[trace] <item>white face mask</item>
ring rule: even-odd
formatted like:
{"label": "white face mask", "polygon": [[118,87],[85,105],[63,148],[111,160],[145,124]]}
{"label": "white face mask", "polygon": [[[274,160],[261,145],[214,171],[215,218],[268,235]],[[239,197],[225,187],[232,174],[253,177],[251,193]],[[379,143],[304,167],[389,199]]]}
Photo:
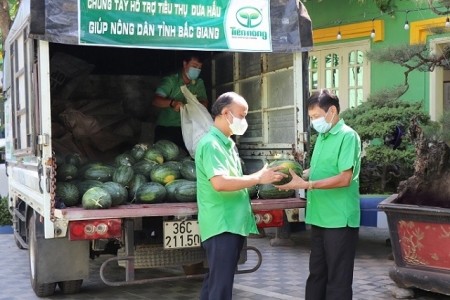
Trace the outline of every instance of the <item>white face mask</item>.
{"label": "white face mask", "polygon": [[241,119],[234,117],[234,115],[230,112],[233,118],[233,122],[231,123],[230,123],[227,118],[227,121],[231,130],[234,135],[243,135],[247,129],[248,128],[248,124],[245,118]]}
{"label": "white face mask", "polygon": [[334,114],[333,116],[329,123],[326,122],[326,119],[325,119],[328,114],[328,111],[325,116],[312,121],[312,125],[317,132],[321,133],[325,133],[329,131],[331,129],[332,121],[334,118]]}

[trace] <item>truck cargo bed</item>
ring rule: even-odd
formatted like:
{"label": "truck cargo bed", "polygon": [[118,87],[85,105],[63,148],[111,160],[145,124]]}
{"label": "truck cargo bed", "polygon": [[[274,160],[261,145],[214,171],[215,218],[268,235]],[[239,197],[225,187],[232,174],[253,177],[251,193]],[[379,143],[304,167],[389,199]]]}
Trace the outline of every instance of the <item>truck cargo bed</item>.
{"label": "truck cargo bed", "polygon": [[[197,203],[171,203],[149,204],[134,204],[122,205],[106,209],[87,210],[81,207],[71,207],[64,209],[55,209],[55,217],[65,219],[69,221],[72,220],[98,219],[103,218],[131,218],[157,216],[172,216],[195,215],[198,213]],[[305,208],[305,199],[297,198],[286,198],[284,199],[255,199],[251,201],[253,211],[262,210],[301,208]]]}

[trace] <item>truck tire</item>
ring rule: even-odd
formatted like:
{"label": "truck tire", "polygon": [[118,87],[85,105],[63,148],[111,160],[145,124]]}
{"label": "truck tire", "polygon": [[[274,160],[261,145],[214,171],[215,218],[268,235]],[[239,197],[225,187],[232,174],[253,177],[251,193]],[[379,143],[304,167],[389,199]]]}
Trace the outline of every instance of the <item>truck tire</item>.
{"label": "truck tire", "polygon": [[36,274],[38,274],[37,270],[38,266],[37,259],[39,256],[39,250],[37,246],[38,244],[36,240],[36,214],[31,217],[29,228],[29,256],[30,274],[31,284],[33,289],[35,293],[38,297],[45,297],[53,295],[56,287],[56,283],[39,283],[39,279],[37,278]]}
{"label": "truck tire", "polygon": [[72,280],[68,281],[64,281],[58,282],[58,285],[60,289],[63,294],[71,294],[78,293],[81,287],[83,280]]}

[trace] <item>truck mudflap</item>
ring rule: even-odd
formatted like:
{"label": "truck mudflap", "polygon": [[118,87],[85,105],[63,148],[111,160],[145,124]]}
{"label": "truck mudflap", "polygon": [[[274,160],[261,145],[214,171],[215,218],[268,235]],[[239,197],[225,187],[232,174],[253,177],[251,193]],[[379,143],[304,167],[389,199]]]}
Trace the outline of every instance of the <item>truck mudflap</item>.
{"label": "truck mudflap", "polygon": [[[135,279],[135,269],[141,267],[149,268],[154,267],[173,266],[177,266],[185,264],[192,264],[202,262],[206,259],[205,251],[201,248],[186,249],[164,250],[162,246],[156,245],[148,245],[143,250],[146,252],[142,255],[135,255],[134,238],[133,229],[134,227],[132,219],[126,219],[124,223],[125,254],[108,259],[102,263],[99,273],[102,281],[109,286],[120,286],[140,284],[151,283],[170,280],[193,278],[200,278],[205,276],[205,273],[192,275],[183,275],[159,277],[157,278]],[[125,280],[121,281],[112,281],[106,278],[105,274],[107,267],[111,262],[115,262],[125,267]],[[262,254],[256,247],[250,246],[244,246],[243,252],[252,251],[256,253],[257,257],[256,265],[252,268],[248,269],[236,270],[236,274],[241,274],[255,272],[261,266],[262,260]]]}

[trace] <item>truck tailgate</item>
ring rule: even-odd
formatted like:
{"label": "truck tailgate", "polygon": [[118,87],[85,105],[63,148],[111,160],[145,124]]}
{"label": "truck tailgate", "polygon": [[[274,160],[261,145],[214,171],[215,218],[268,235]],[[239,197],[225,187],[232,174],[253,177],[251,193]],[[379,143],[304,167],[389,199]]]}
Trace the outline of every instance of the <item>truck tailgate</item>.
{"label": "truck tailgate", "polygon": [[[55,209],[55,217],[68,220],[84,220],[91,219],[114,218],[130,218],[156,216],[174,216],[193,215],[197,214],[197,203],[193,202],[191,203],[171,203],[149,204],[135,204],[123,205],[106,209],[87,210],[81,207],[72,207],[64,209]],[[264,210],[299,208],[305,208],[305,199],[297,198],[287,198],[285,199],[257,199],[251,200],[253,211]]]}

